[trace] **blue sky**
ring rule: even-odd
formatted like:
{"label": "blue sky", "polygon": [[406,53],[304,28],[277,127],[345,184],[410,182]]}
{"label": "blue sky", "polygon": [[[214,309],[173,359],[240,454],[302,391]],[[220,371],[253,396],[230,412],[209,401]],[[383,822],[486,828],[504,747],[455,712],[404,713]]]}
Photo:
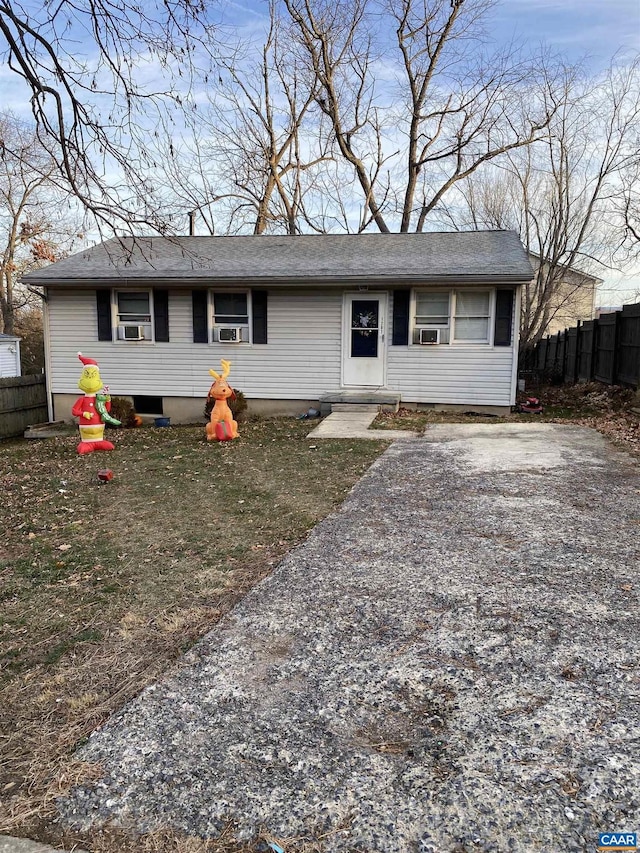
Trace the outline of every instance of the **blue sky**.
{"label": "blue sky", "polygon": [[574,61],[586,56],[590,59],[590,67],[602,68],[607,65],[612,55],[619,50],[640,50],[640,0],[505,0],[493,11],[496,25],[495,36],[507,40],[512,37],[522,38],[531,43],[543,42]]}
{"label": "blue sky", "polygon": [[[592,66],[602,67],[607,66],[612,55],[619,50],[640,50],[640,0],[501,0],[492,12],[494,27],[490,34],[499,41],[522,40],[534,45],[544,43],[573,61],[589,56]],[[268,6],[263,0],[228,0],[223,5],[225,15],[239,25],[251,28]]]}

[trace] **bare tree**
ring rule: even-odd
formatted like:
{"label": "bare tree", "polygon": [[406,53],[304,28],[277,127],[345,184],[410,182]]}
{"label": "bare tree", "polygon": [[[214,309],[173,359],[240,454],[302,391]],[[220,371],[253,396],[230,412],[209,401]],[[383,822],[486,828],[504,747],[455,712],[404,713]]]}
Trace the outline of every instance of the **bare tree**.
{"label": "bare tree", "polygon": [[616,217],[621,226],[621,235],[618,255],[624,259],[640,260],[640,128],[637,127],[628,147],[631,152],[636,151],[635,155],[631,153],[620,174],[620,186],[614,206]]}
{"label": "bare tree", "polygon": [[[391,231],[395,217],[400,231],[423,230],[431,213],[455,183],[466,179],[483,164],[540,138],[557,108],[558,71],[548,72],[546,57],[524,58],[514,47],[492,55],[483,45],[482,24],[493,4],[492,0],[388,0],[383,4],[370,0],[328,2],[324,0],[283,0],[296,30],[301,52],[320,89],[316,102],[329,120],[335,148],[354,171],[373,222],[382,233]],[[396,34],[396,54],[381,44],[376,48],[373,30],[374,21],[379,31]],[[378,75],[382,62],[393,70],[396,85],[383,84]]]}
{"label": "bare tree", "polygon": [[316,103],[328,121],[332,138],[340,155],[353,169],[372,220],[381,232],[391,231],[385,219],[385,209],[390,189],[384,170],[387,158],[383,144],[381,119],[374,100],[376,79],[372,76],[372,38],[368,30],[368,0],[339,1],[334,3],[329,0],[284,0],[284,4],[295,27],[300,48],[300,57],[306,67],[308,77],[318,89]]}
{"label": "bare tree", "polygon": [[[60,0],[56,3],[31,4],[28,9],[13,0],[0,0],[0,55],[24,82],[31,95],[31,106],[39,140],[76,196],[100,221],[131,225],[148,224],[161,231],[164,225],[160,211],[153,207],[145,171],[152,167],[146,145],[150,125],[162,125],[166,104],[179,105],[189,87],[189,74],[201,60],[206,64],[209,53],[209,5],[201,0],[175,0],[137,4],[120,3],[113,0]],[[152,76],[162,84],[157,90],[141,82]]]}
{"label": "bare tree", "polygon": [[[567,80],[564,95],[543,140],[528,148],[507,154],[493,163],[493,169],[457,185],[457,196],[451,196],[440,209],[448,224],[461,229],[491,227],[517,230],[527,250],[535,260],[535,277],[524,293],[521,335],[522,346],[534,344],[545,334],[553,318],[580,300],[585,288],[593,286],[593,274],[614,267],[621,241],[633,231],[633,198],[637,199],[638,188],[629,170],[637,160],[636,134],[640,116],[640,60],[613,68],[595,84],[588,80]],[[626,232],[616,207],[621,197],[628,199]]]}
{"label": "bare tree", "polygon": [[0,114],[0,133],[6,144],[0,153],[0,330],[12,335],[15,330],[16,314],[30,303],[30,292],[16,285],[17,278],[26,272],[62,257],[72,244],[77,232],[76,218],[65,205],[69,197],[69,191],[60,186],[55,164],[39,144],[34,128],[26,126],[10,114]]}
{"label": "bare tree", "polygon": [[625,227],[624,240],[630,242],[632,251],[636,253],[640,252],[640,176],[638,168],[635,168],[635,175],[630,175],[628,181],[623,191],[623,211]]}
{"label": "bare tree", "polygon": [[181,156],[161,156],[168,170],[172,187],[178,186],[183,202],[199,212],[199,221],[211,233],[218,229],[230,233],[251,229],[255,235],[278,230],[294,235],[303,229],[307,217],[315,215],[305,207],[305,196],[312,188],[318,167],[331,156],[322,136],[307,129],[307,115],[317,96],[317,82],[298,73],[299,61],[291,50],[286,24],[278,15],[275,2],[270,2],[267,27],[262,44],[241,43],[232,54],[218,63],[216,88],[209,94],[208,108],[193,113],[188,124],[192,136],[180,142]]}

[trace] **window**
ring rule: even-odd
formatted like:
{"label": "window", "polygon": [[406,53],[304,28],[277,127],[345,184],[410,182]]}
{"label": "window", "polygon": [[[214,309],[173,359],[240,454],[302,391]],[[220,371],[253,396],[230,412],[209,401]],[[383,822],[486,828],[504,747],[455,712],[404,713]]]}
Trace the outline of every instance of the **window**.
{"label": "window", "polygon": [[212,341],[222,343],[238,343],[250,341],[249,330],[250,300],[247,292],[213,291],[211,294],[213,318]]}
{"label": "window", "polygon": [[423,343],[430,338],[426,334],[421,342],[421,331],[425,329],[438,330],[438,339],[440,344],[458,343],[467,344],[491,344],[492,290],[465,290],[461,289],[448,291],[417,291],[415,295],[415,308],[413,338],[413,344]]}
{"label": "window", "polygon": [[[416,299],[416,310],[415,323],[416,327],[436,328],[440,329],[440,343],[449,343],[450,307],[450,295],[449,291],[435,292],[417,292]],[[414,342],[419,343],[419,330]]]}
{"label": "window", "polygon": [[235,292],[214,292],[213,296],[214,304],[214,325],[237,326],[248,325],[249,321],[248,312],[248,301],[246,292],[239,293]]}
{"label": "window", "polygon": [[151,323],[150,302],[150,296],[149,292],[120,292],[117,294],[118,306],[118,323]]}
{"label": "window", "polygon": [[217,290],[195,289],[191,291],[192,303],[193,342],[201,344],[215,343],[226,344],[250,343],[254,345],[259,344],[267,344],[267,308],[268,296],[267,291],[257,290]]}
{"label": "window", "polygon": [[118,339],[131,341],[148,340],[153,340],[151,291],[117,291],[116,296],[116,304],[118,335]]}
{"label": "window", "polygon": [[144,290],[126,290],[96,289],[96,319],[98,340],[111,342],[115,339],[119,341],[145,341],[149,343],[169,342],[169,291],[163,287]]}
{"label": "window", "polygon": [[455,295],[454,342],[473,343],[490,343],[490,326],[491,308],[489,291],[457,291]]}

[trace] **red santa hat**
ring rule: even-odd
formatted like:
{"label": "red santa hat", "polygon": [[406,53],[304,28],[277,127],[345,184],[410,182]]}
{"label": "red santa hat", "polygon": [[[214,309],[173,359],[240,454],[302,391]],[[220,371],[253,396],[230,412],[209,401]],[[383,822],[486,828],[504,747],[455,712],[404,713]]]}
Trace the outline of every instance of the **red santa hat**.
{"label": "red santa hat", "polygon": [[98,362],[94,359],[83,356],[81,352],[78,352],[78,357],[85,367],[89,366],[93,366],[98,367]]}

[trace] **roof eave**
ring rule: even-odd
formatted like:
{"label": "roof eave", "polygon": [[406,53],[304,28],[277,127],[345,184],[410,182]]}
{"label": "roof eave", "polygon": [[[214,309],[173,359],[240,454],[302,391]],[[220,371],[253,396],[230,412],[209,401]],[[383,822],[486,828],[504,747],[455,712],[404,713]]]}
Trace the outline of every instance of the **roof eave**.
{"label": "roof eave", "polygon": [[281,277],[261,276],[251,277],[177,276],[147,276],[119,277],[115,276],[82,278],[40,278],[29,276],[28,283],[33,286],[52,287],[122,287],[143,286],[182,287],[223,286],[221,287],[268,285],[273,287],[310,286],[314,288],[325,286],[337,287],[354,285],[387,286],[398,284],[436,284],[440,283],[459,284],[524,285],[532,280],[534,274],[503,274],[493,273],[482,275],[442,274],[436,275],[398,274],[391,276],[351,275],[302,277]]}

